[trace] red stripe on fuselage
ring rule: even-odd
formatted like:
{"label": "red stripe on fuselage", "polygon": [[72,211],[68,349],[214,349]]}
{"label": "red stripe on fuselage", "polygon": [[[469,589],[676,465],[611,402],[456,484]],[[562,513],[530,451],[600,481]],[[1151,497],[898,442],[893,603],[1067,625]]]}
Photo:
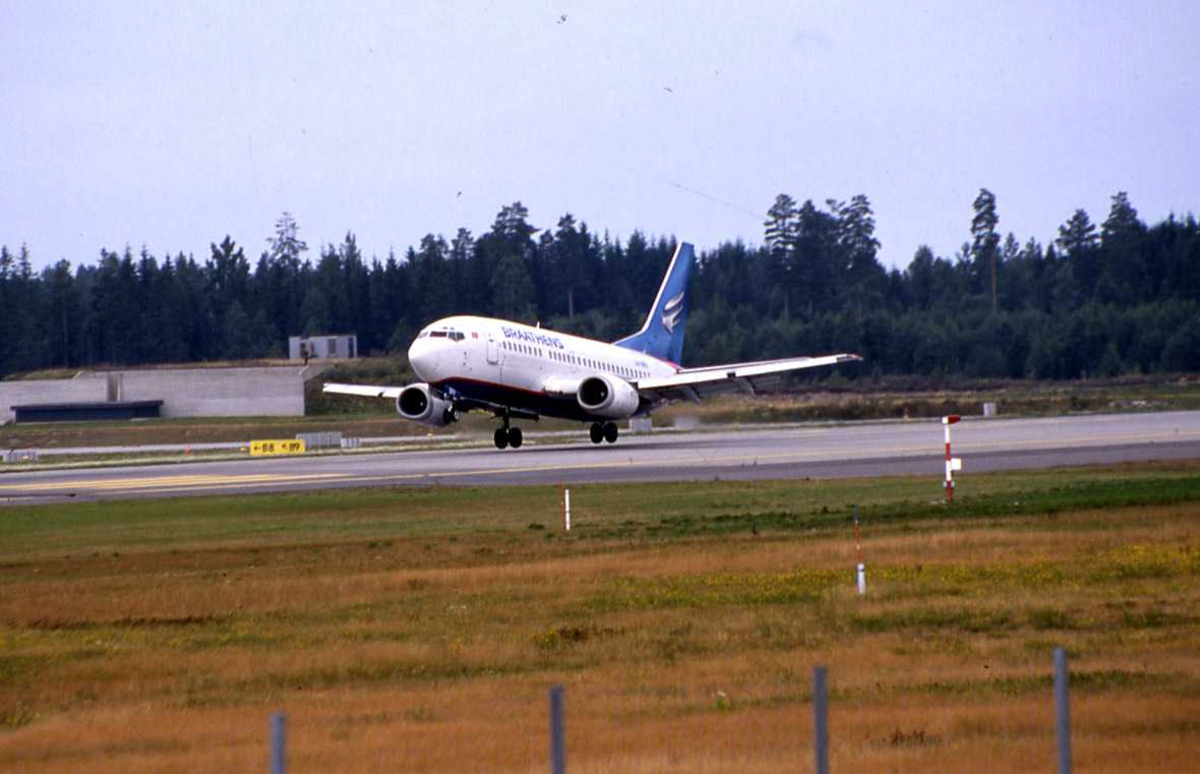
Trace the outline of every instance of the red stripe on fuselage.
{"label": "red stripe on fuselage", "polygon": [[442,388],[448,383],[465,383],[472,384],[530,395],[542,398],[554,399],[554,396],[542,391],[529,390],[511,385],[466,377],[459,377],[455,376],[442,379],[436,382],[430,382],[431,386]]}

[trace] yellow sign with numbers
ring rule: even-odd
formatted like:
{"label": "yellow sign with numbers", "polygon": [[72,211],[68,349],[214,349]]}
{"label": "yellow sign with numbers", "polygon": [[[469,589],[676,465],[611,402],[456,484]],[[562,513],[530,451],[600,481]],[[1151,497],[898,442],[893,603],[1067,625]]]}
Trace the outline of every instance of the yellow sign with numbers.
{"label": "yellow sign with numbers", "polygon": [[285,439],[283,440],[261,440],[251,441],[250,448],[251,456],[295,454],[303,454],[306,450],[305,440],[295,439]]}

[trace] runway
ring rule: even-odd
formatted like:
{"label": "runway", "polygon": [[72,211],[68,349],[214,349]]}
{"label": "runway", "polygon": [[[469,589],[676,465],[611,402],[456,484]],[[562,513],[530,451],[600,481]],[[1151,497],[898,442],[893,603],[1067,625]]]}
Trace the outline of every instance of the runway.
{"label": "runway", "polygon": [[[567,443],[560,434],[539,438],[534,432],[521,450],[499,451],[490,447],[246,459],[230,461],[63,470],[8,470],[0,474],[0,504],[81,501],[384,486],[478,486],[687,480],[864,477],[892,475],[927,475],[940,482],[943,471],[943,427],[938,419],[896,422],[756,427],[624,435],[617,444],[595,446],[583,440],[584,433]],[[963,480],[975,472],[1174,459],[1200,459],[1200,411],[1025,419],[968,419],[953,427],[954,455],[964,459]]]}

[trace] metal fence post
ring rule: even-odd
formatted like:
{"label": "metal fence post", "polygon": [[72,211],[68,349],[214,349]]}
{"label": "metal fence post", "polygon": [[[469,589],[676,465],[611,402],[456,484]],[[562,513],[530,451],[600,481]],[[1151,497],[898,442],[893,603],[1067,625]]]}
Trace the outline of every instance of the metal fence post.
{"label": "metal fence post", "polygon": [[551,774],[565,774],[566,769],[565,758],[565,733],[563,711],[563,689],[561,685],[553,685],[550,690],[550,736]]}
{"label": "metal fence post", "polygon": [[1055,689],[1056,722],[1058,755],[1058,774],[1072,774],[1072,762],[1070,738],[1070,723],[1068,693],[1068,677],[1067,656],[1064,648],[1058,647],[1054,649]]}
{"label": "metal fence post", "polygon": [[815,770],[816,774],[829,774],[828,751],[827,698],[827,680],[826,667],[817,665],[814,669],[814,687],[813,696],[814,718],[814,740]]}
{"label": "metal fence post", "polygon": [[270,726],[271,743],[270,762],[270,768],[271,774],[286,774],[286,715],[282,713],[275,713],[271,715]]}

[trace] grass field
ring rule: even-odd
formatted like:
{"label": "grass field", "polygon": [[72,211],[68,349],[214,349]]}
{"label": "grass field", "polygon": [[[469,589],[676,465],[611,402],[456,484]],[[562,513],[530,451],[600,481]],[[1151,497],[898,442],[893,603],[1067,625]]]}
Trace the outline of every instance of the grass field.
{"label": "grass field", "polygon": [[[1051,649],[1063,644],[1071,657],[1075,766],[1081,772],[1196,771],[1200,754],[1200,462],[971,476],[948,509],[930,480],[806,481],[572,487],[572,533],[562,531],[556,488],[408,489],[0,509],[0,771],[123,772],[266,770],[269,713],[287,711],[291,771],[545,771],[547,763],[546,690],[554,682],[566,686],[568,761],[572,772],[771,772],[811,770],[809,690],[814,663],[830,667],[832,764],[837,771],[1023,772],[1054,769]],[[870,593],[856,596],[850,512],[860,506]]]}

